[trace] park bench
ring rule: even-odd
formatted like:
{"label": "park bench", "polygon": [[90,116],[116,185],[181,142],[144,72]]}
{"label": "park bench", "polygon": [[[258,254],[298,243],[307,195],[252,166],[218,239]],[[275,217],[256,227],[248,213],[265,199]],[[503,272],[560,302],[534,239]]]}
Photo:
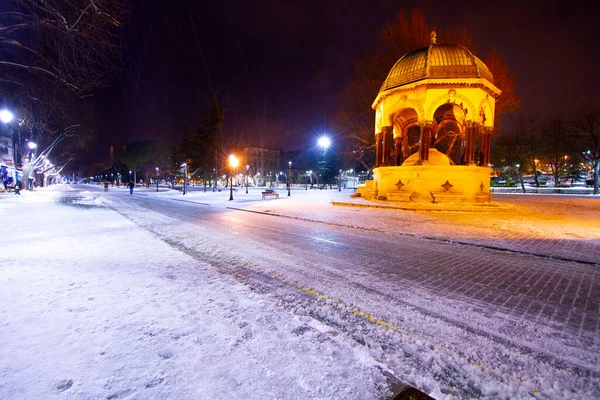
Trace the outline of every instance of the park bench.
{"label": "park bench", "polygon": [[274,198],[278,199],[280,194],[273,190],[266,190],[262,192],[262,198],[263,200],[268,197],[276,197]]}

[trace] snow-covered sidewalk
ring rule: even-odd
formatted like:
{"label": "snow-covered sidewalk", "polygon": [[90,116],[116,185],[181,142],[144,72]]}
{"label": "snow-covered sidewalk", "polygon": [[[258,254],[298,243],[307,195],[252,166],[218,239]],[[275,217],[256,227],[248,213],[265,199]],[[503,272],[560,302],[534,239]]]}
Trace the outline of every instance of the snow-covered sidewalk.
{"label": "snow-covered sidewalk", "polygon": [[0,200],[0,216],[6,229],[0,275],[0,399],[208,399],[229,398],[262,399],[270,398],[375,399],[390,395],[383,370],[362,346],[315,320],[286,312],[267,295],[257,295],[252,290],[158,239],[113,211],[106,209],[54,205],[50,197],[38,193]]}

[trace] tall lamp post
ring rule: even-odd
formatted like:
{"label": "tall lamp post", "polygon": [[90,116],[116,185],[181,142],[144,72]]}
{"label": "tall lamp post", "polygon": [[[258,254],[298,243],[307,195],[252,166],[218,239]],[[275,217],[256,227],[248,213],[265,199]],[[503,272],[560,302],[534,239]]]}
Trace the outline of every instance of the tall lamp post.
{"label": "tall lamp post", "polygon": [[[35,160],[35,151],[37,147],[37,143],[30,141],[26,143],[29,150],[27,156],[27,160],[28,168],[26,174],[28,175],[23,177],[25,181],[26,186],[27,190],[33,190],[33,179],[31,183],[29,177],[31,173],[31,171],[32,161]],[[35,176],[35,169],[34,171],[34,178]]]}
{"label": "tall lamp post", "polygon": [[246,165],[246,194],[248,194],[248,187],[249,171],[249,165]]}
{"label": "tall lamp post", "polygon": [[[326,136],[321,136],[318,140],[317,142],[318,146],[322,147],[323,150],[322,155],[323,159],[323,163],[325,163],[325,157],[327,149],[329,148],[331,144],[331,140]],[[317,171],[316,170],[317,176],[317,186],[319,186],[319,171],[322,171],[323,169],[320,165]],[[323,182],[320,183],[323,184]]]}
{"label": "tall lamp post", "polygon": [[186,193],[186,189],[187,175],[187,163],[184,163],[181,165],[184,169],[184,176],[183,191],[183,195],[187,194]]}
{"label": "tall lamp post", "polygon": [[234,155],[233,154],[229,156],[230,174],[230,196],[229,201],[233,201],[233,170],[239,166],[239,162],[238,158]]}
{"label": "tall lamp post", "polygon": [[338,191],[341,192],[341,177],[342,171],[340,168],[339,173],[339,178],[338,187]]}
{"label": "tall lamp post", "polygon": [[[3,110],[0,110],[0,121],[5,124],[9,124],[14,118],[14,114],[10,111],[5,109],[1,109]],[[16,148],[17,150],[16,139],[16,134],[13,138],[13,165],[16,170],[17,158],[17,153]]]}
{"label": "tall lamp post", "polygon": [[286,195],[290,196],[291,182],[290,183],[291,171],[291,167],[292,163],[290,160],[288,163],[288,167],[287,182],[288,194]]}
{"label": "tall lamp post", "polygon": [[159,182],[159,168],[157,167],[155,168],[156,174],[156,192],[158,192]]}

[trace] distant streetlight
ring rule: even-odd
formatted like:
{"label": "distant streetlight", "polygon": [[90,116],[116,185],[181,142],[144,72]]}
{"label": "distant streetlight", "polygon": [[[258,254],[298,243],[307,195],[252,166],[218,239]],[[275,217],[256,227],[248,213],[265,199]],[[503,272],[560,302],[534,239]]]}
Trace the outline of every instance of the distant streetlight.
{"label": "distant streetlight", "polygon": [[130,182],[132,181],[132,172],[133,171],[129,170],[129,174]]}
{"label": "distant streetlight", "polygon": [[341,192],[341,177],[342,171],[340,168],[339,173],[339,178],[338,191]]}
{"label": "distant streetlight", "polygon": [[28,144],[28,146],[30,150],[34,150],[37,146],[37,144],[33,142],[29,141]]}
{"label": "distant streetlight", "polygon": [[157,167],[155,167],[156,175],[156,192],[158,192],[159,182],[159,168]]}
{"label": "distant streetlight", "polygon": [[233,201],[233,170],[239,166],[239,162],[238,158],[234,155],[233,154],[229,156],[230,176],[230,196],[229,201]]}
{"label": "distant streetlight", "polygon": [[249,172],[249,165],[246,165],[246,194],[248,194],[248,188]]}
{"label": "distant streetlight", "polygon": [[288,163],[288,167],[287,182],[288,196],[292,195],[290,194],[291,184],[290,180],[291,172],[291,167],[292,163],[290,160]]}

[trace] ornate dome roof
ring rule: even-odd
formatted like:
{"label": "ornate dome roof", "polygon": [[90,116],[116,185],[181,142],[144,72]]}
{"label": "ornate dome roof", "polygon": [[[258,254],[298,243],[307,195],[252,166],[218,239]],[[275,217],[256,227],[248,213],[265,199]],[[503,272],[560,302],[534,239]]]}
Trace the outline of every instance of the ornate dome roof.
{"label": "ornate dome roof", "polygon": [[492,74],[484,63],[462,45],[436,44],[434,35],[431,44],[427,47],[409,52],[398,60],[389,73],[381,88],[380,92],[413,82],[425,79],[481,78],[487,79],[490,83],[494,83]]}

